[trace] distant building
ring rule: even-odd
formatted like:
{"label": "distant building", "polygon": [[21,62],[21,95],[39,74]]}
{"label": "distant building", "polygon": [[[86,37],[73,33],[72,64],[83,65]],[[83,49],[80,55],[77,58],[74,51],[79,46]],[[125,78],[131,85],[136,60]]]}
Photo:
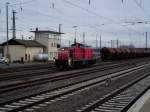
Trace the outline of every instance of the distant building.
{"label": "distant building", "polygon": [[129,45],[121,45],[120,48],[135,48],[135,46],[131,44]]}
{"label": "distant building", "polygon": [[35,41],[36,41],[45,46],[46,46],[46,50],[45,50],[47,54],[48,52],[49,60],[53,60],[55,56],[56,58],[58,54],[58,48],[60,48],[61,41],[60,38],[61,34],[64,34],[60,32],[51,31],[47,30],[38,30],[38,29],[37,27],[35,31],[30,31],[33,32],[35,35]]}
{"label": "distant building", "polygon": [[[11,39],[8,41],[9,49],[9,54],[10,60],[11,62],[16,61],[23,61],[25,62],[32,61],[35,54],[42,53],[43,53],[46,47],[43,45],[39,43],[34,40],[27,40],[15,39]],[[3,42],[1,46],[3,46],[3,54],[6,58],[7,56],[7,42]]]}

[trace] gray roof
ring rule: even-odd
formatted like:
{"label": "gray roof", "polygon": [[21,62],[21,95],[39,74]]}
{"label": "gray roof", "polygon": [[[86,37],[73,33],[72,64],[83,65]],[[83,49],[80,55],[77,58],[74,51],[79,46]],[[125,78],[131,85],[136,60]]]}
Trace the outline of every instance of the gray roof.
{"label": "gray roof", "polygon": [[63,33],[54,31],[46,30],[34,30],[36,31],[32,31],[30,32],[39,33],[44,33],[57,34],[65,34]]}
{"label": "gray roof", "polygon": [[[14,39],[10,39],[8,42],[9,46],[10,45],[24,45],[26,47],[45,47],[45,46],[41,44],[34,40],[28,40]],[[7,42],[2,43],[3,46],[8,44],[7,43]]]}

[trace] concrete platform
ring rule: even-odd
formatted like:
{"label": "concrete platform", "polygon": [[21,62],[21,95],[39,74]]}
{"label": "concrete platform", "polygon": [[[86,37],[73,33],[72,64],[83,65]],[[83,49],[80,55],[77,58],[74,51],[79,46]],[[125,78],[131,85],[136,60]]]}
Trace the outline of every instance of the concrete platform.
{"label": "concrete platform", "polygon": [[148,90],[135,104],[126,112],[150,112],[150,90]]}

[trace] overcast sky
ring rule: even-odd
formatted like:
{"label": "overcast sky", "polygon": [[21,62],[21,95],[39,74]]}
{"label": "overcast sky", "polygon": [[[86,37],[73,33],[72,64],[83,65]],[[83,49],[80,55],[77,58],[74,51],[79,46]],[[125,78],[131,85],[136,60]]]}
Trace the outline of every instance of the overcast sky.
{"label": "overcast sky", "polygon": [[[85,32],[86,36],[86,43],[95,46],[96,35],[97,33],[98,39],[101,34],[103,45],[109,46],[109,41],[118,39],[121,43],[119,44],[135,44],[140,47],[144,46],[145,38],[145,31],[149,32],[150,24],[149,19],[150,21],[150,0],[124,0],[122,4],[122,0],[91,0],[91,2],[89,5],[89,0],[0,0],[0,41],[2,42],[6,40],[6,14],[5,10],[6,2],[10,2],[9,9],[9,29],[13,28],[12,27],[12,10],[16,10],[16,18],[17,38],[21,38],[22,34],[26,39],[30,36],[35,36],[29,31],[37,27],[41,30],[58,30],[59,24],[62,24],[62,32],[66,33],[62,37],[62,43],[67,45],[69,40],[73,42],[74,34],[74,30],[73,26],[77,26],[77,40],[82,42],[82,33]],[[11,29],[9,38],[12,38]],[[144,23],[138,23],[142,21]]]}

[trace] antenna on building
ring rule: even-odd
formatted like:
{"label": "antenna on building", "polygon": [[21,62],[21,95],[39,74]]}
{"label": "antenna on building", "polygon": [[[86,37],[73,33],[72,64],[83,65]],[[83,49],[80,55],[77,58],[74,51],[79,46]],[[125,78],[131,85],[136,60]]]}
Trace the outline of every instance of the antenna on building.
{"label": "antenna on building", "polygon": [[16,13],[14,9],[12,12],[13,13],[12,26],[12,35],[13,39],[16,39],[16,27],[15,18],[16,20],[15,15]]}

